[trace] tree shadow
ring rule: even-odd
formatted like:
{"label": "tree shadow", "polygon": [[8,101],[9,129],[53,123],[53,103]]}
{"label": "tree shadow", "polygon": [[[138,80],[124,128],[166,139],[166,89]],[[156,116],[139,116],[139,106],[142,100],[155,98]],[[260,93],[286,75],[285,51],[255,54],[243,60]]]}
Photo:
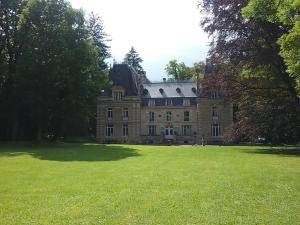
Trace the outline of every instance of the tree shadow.
{"label": "tree shadow", "polygon": [[289,156],[300,157],[300,147],[271,147],[269,148],[262,148],[256,149],[251,151],[251,150],[244,151],[244,152],[254,154],[269,154],[281,156]]}
{"label": "tree shadow", "polygon": [[24,155],[29,155],[33,157],[41,160],[62,161],[66,162],[79,161],[87,161],[91,162],[100,161],[115,161],[127,158],[132,157],[140,156],[136,149],[132,148],[129,145],[128,147],[112,145],[94,144],[86,144],[64,144],[42,145],[12,145],[0,146],[0,157],[6,156],[13,157]]}

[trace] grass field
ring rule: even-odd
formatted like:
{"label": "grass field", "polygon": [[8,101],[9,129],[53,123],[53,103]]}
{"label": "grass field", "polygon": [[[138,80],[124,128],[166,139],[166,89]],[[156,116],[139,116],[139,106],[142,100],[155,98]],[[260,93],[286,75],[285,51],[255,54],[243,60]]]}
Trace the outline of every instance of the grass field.
{"label": "grass field", "polygon": [[137,225],[146,224],[200,224],[207,225],[214,224],[269,225],[278,224],[295,225],[300,224],[300,149],[289,147],[282,148],[236,146],[232,147],[208,146],[204,147],[182,146],[148,146],[124,145],[66,144],[43,146],[17,145],[0,144],[0,225],[43,224],[47,225],[56,224],[84,224],[88,225],[95,224]]}

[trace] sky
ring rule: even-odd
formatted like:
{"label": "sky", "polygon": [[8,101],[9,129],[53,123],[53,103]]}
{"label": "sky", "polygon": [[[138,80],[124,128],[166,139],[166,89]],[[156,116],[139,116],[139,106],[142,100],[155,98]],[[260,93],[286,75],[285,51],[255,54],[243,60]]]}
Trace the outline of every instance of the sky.
{"label": "sky", "polygon": [[116,62],[122,62],[125,55],[130,49],[133,46],[144,61],[142,65],[144,69],[147,73],[147,77],[152,81],[159,81],[166,77],[165,68],[170,60],[175,59],[189,66],[201,60],[205,60],[209,47],[209,39],[207,34],[201,29],[200,25],[201,15],[197,6],[197,0],[69,0],[74,8],[82,8],[88,13],[92,11],[100,16],[103,21],[105,31],[109,36],[112,56]]}

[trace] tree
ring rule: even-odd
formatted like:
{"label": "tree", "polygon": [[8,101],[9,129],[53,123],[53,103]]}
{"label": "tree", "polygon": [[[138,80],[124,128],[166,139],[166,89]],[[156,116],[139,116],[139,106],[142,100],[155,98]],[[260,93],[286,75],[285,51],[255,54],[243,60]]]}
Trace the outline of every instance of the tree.
{"label": "tree", "polygon": [[[230,96],[236,105],[235,122],[232,127],[231,133],[241,138],[238,140],[253,140],[260,136],[266,137],[268,141],[275,142],[295,142],[299,141],[300,132],[299,109],[299,102],[296,81],[292,75],[287,72],[287,67],[283,59],[280,54],[280,47],[276,41],[287,32],[287,27],[283,24],[277,22],[273,23],[263,20],[255,20],[251,18],[245,19],[242,14],[242,9],[247,5],[248,1],[244,0],[225,1],[217,0],[203,0],[201,4],[202,10],[209,15],[202,20],[202,25],[207,32],[214,37],[209,54],[210,77],[214,77],[214,83],[218,83],[224,93]],[[206,82],[205,90],[210,88],[210,84]]]}
{"label": "tree", "polygon": [[250,18],[256,20],[262,20],[267,21],[274,24],[282,24],[281,27],[285,29],[285,32],[279,37],[277,42],[280,46],[280,54],[283,58],[287,66],[287,71],[292,78],[296,80],[297,84],[298,98],[300,91],[300,20],[299,16],[300,8],[300,1],[296,0],[281,1],[275,0],[264,1],[258,0],[250,0],[247,6],[243,10],[243,14],[246,18]]}
{"label": "tree", "polygon": [[88,16],[87,23],[86,21],[86,26],[89,38],[97,48],[98,52],[98,56],[99,66],[101,69],[105,69],[107,66],[104,61],[106,59],[110,57],[111,57],[110,50],[109,52],[110,48],[107,44],[108,41],[107,36],[108,36],[104,31],[104,26],[102,21],[100,17],[92,12]]}
{"label": "tree", "polygon": [[[87,25],[83,11],[73,9],[69,3],[63,0],[31,0],[21,2],[25,4],[16,3],[16,13],[11,13],[1,25],[1,32],[5,28],[7,21],[16,21],[16,28],[7,33],[11,37],[5,36],[9,43],[13,43],[13,39],[18,44],[11,65],[13,73],[2,81],[5,88],[1,88],[1,96],[13,96],[1,105],[6,115],[10,115],[14,108],[20,121],[16,127],[20,139],[31,139],[36,138],[40,141],[43,136],[52,135],[56,137],[84,134],[91,128],[90,122],[96,115],[96,98],[107,77],[107,67],[104,61],[108,54],[108,49],[99,51],[102,42],[102,46],[106,46],[105,40],[101,40],[100,35],[101,28],[94,29],[92,40],[91,29]],[[8,59],[9,46],[1,52],[1,59]],[[14,116],[5,118],[0,118],[2,122],[9,124],[14,120]],[[0,133],[2,138],[9,138],[6,130]],[[8,85],[8,77],[13,77],[13,85]],[[0,68],[9,68],[3,60]],[[9,8],[1,8],[4,12],[12,12]]]}
{"label": "tree", "polygon": [[134,48],[135,47],[131,47],[130,51],[126,54],[124,58],[123,63],[130,65],[137,73],[141,82],[149,82],[148,78],[146,76],[146,71],[142,68],[141,64],[143,61],[143,59],[142,59]]}
{"label": "tree", "polygon": [[200,61],[199,63],[194,63],[192,67],[189,67],[184,64],[186,63],[180,62],[182,63],[178,63],[176,59],[172,59],[174,60],[170,60],[168,64],[166,65],[165,70],[169,79],[174,80],[191,80],[189,79],[195,80],[204,76],[205,63]]}

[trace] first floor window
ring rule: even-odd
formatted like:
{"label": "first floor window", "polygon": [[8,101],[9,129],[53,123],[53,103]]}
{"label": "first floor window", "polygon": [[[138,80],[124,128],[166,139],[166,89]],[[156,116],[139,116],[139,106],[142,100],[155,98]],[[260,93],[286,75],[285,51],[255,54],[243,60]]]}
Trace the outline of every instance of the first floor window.
{"label": "first floor window", "polygon": [[186,136],[190,136],[191,134],[191,125],[183,125],[182,128],[182,135]]}
{"label": "first floor window", "polygon": [[172,119],[172,112],[166,112],[166,121],[171,121]]}
{"label": "first floor window", "polygon": [[123,108],[123,120],[128,120],[128,114],[129,116],[128,109],[128,108]]}
{"label": "first floor window", "polygon": [[112,119],[113,115],[113,113],[112,108],[108,108],[107,111],[107,117],[110,121]]}
{"label": "first floor window", "polygon": [[152,136],[156,135],[156,126],[155,125],[151,125],[149,126],[148,127],[148,135]]}
{"label": "first floor window", "polygon": [[212,124],[211,127],[211,136],[213,137],[217,137],[222,136],[221,131],[221,126],[218,124]]}
{"label": "first floor window", "polygon": [[149,120],[150,122],[154,122],[155,118],[155,113],[153,112],[149,112]]}
{"label": "first floor window", "polygon": [[128,136],[128,126],[129,125],[125,124],[123,126],[123,136],[126,137]]}
{"label": "first floor window", "polygon": [[190,115],[189,111],[185,111],[184,114],[184,121],[189,121],[190,119]]}
{"label": "first floor window", "polygon": [[106,128],[106,137],[112,137],[114,134],[114,129],[113,125],[107,125]]}

